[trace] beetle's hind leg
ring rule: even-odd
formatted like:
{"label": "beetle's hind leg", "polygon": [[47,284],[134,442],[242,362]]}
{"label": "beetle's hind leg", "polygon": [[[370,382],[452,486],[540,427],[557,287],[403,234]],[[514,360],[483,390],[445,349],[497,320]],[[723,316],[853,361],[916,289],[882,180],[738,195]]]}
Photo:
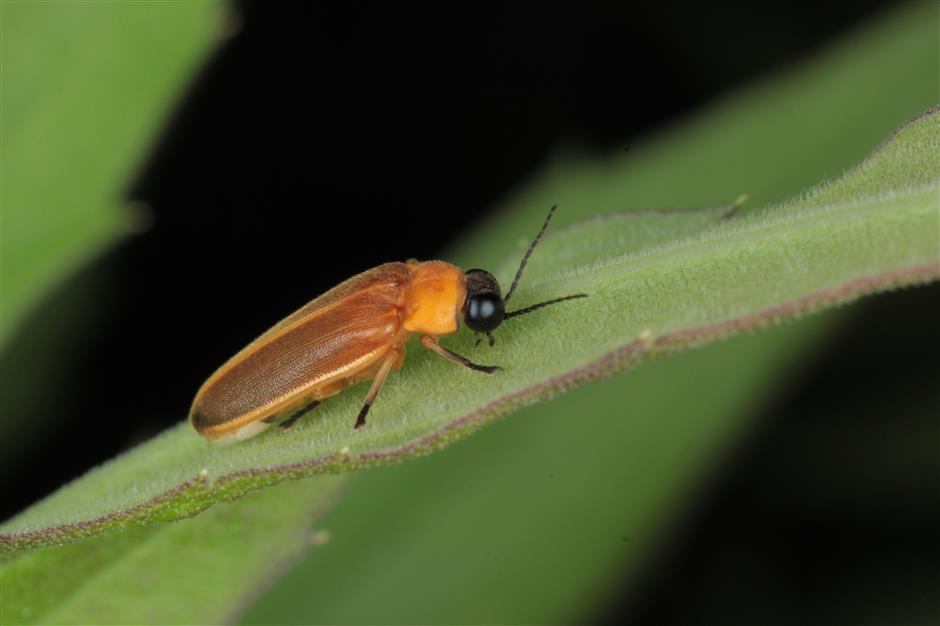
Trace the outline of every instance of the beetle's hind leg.
{"label": "beetle's hind leg", "polygon": [[285,431],[291,428],[304,416],[309,413],[318,406],[322,402],[319,400],[314,400],[292,415],[285,420],[279,423],[278,426],[279,430]]}
{"label": "beetle's hind leg", "polygon": [[[322,402],[319,400],[313,400],[291,415],[287,418],[277,424],[279,430],[285,431],[291,428],[305,415],[317,407]],[[278,419],[275,417],[263,419],[264,422],[271,423],[275,422]]]}

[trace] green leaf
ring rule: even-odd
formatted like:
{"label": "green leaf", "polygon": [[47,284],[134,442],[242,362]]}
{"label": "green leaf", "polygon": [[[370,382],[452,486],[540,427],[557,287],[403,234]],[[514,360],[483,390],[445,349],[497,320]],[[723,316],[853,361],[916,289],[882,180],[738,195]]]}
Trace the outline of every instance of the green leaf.
{"label": "green leaf", "polygon": [[0,119],[0,187],[3,221],[0,237],[2,277],[0,281],[0,347],[9,340],[27,313],[47,290],[93,255],[138,224],[142,217],[123,204],[120,196],[154,138],[155,132],[195,66],[219,37],[223,5],[215,2],[123,3],[3,2],[0,6],[0,73],[3,77],[2,112]]}
{"label": "green leaf", "polygon": [[[772,424],[767,420],[784,406],[793,391],[805,385],[831,385],[818,360],[862,307],[848,307],[649,363],[625,375],[574,390],[549,403],[533,405],[434,456],[377,471],[356,473],[341,503],[323,520],[333,531],[330,545],[293,569],[253,605],[241,623],[510,623],[529,624],[605,622],[613,609],[640,604],[665,570],[668,574],[703,512]],[[559,202],[558,220],[633,206],[686,206],[733,198],[745,190],[757,206],[777,203],[861,160],[898,122],[936,103],[940,82],[936,9],[919,3],[884,14],[780,72],[737,89],[651,136],[631,142],[631,151],[556,158],[522,190],[506,200],[454,251],[440,256],[466,266],[494,267],[523,232],[538,224],[548,205]],[[799,480],[816,481],[818,469],[834,467],[861,488],[870,491],[869,475],[882,465],[840,456],[839,446],[819,450],[822,459],[791,458],[780,467],[791,502],[803,506]],[[726,602],[740,608],[744,586],[715,578],[701,593],[710,606],[726,590]],[[886,615],[917,614],[897,605],[896,597],[917,588],[904,583],[904,590],[881,589],[869,599]],[[777,572],[771,566],[753,577],[753,586],[773,593]],[[922,477],[912,496],[935,488],[934,474],[913,473]],[[909,431],[904,412],[883,428]],[[926,331],[917,321],[923,313],[897,311],[897,316]],[[745,574],[753,572],[753,555],[743,552]],[[760,528],[760,519],[743,519],[742,528]],[[752,612],[754,624],[775,620]],[[885,298],[888,308],[910,299]],[[832,437],[854,436],[840,427]],[[930,373],[920,372],[915,377],[926,384]]]}
{"label": "green leaf", "polygon": [[531,406],[434,456],[356,475],[339,505],[323,521],[331,531],[331,543],[287,574],[247,612],[243,624],[552,624],[603,623],[596,613],[621,598],[632,583],[648,581],[643,565],[657,572],[671,553],[676,518],[698,505],[715,471],[722,469],[720,454],[765,406],[763,401],[789,372],[799,371],[802,355],[832,327],[831,314],[771,329],[757,337],[744,337],[650,363],[623,376],[576,389],[551,402]]}
{"label": "green leaf", "polygon": [[311,547],[325,543],[329,535],[324,531],[314,531],[310,526],[335,500],[345,477],[322,477],[316,480],[296,481],[251,494],[237,502],[221,504],[197,518],[170,524],[111,531],[88,541],[42,548],[4,564],[0,610],[6,623],[39,624],[201,624],[230,622],[273,580]]}
{"label": "green leaf", "polygon": [[[695,236],[674,226],[680,214],[654,213],[597,220],[554,232],[545,241],[546,250],[566,250],[565,267],[553,266],[549,253],[534,256],[514,303],[518,307],[543,299],[582,291],[591,298],[570,302],[506,323],[494,349],[474,350],[469,332],[445,340],[452,349],[507,368],[493,377],[457,368],[412,345],[406,366],[390,380],[364,431],[351,430],[361,394],[349,391],[331,399],[289,433],[272,431],[234,447],[209,447],[183,424],[94,471],[4,525],[1,538],[6,551],[69,541],[115,526],[171,520],[197,513],[211,504],[284,479],[396,461],[438,448],[521,406],[657,356],[857,298],[863,294],[934,279],[940,271],[936,235],[938,228],[937,197],[940,174],[936,157],[940,115],[934,110],[910,122],[856,170],[785,205],[713,224]],[[646,244],[629,245],[634,222],[652,234]],[[511,278],[512,260],[507,260],[498,276],[503,283]],[[701,220],[700,213],[690,212],[687,219]],[[594,243],[587,248],[579,245],[586,237]]]}

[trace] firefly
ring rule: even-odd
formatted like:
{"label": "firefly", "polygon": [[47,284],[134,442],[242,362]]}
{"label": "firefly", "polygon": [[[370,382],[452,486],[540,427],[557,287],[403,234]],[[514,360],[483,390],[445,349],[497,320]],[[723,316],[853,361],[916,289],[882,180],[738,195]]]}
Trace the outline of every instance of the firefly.
{"label": "firefly", "polygon": [[405,345],[413,333],[420,334],[420,344],[452,362],[480,373],[491,374],[500,370],[500,366],[479,364],[439,344],[438,337],[458,331],[461,319],[477,336],[476,346],[485,337],[491,347],[495,341],[492,331],[505,321],[560,302],[587,296],[581,293],[552,299],[512,311],[506,310],[531,255],[548,226],[556,207],[552,207],[537,235],[525,253],[508,292],[503,296],[495,276],[483,269],[462,270],[446,261],[414,261],[385,263],[346,280],[294,312],[238,352],[209,377],[196,394],[189,415],[191,426],[211,443],[228,443],[251,438],[275,423],[286,430],[325,399],[360,381],[373,380],[353,428],[366,426],[366,417],[391,371],[399,370],[405,360]]}

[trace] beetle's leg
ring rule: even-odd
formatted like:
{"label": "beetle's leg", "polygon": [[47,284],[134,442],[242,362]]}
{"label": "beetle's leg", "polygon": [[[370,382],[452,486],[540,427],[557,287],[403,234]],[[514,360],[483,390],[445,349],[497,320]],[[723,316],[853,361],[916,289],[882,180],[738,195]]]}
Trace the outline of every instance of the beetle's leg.
{"label": "beetle's leg", "polygon": [[371,406],[374,402],[386,379],[388,374],[400,357],[397,351],[392,350],[382,363],[375,377],[367,395],[363,406],[358,415],[354,428],[358,429],[366,424],[366,416]]}
{"label": "beetle's leg", "polygon": [[278,428],[283,431],[287,430],[294,426],[299,419],[315,408],[320,404],[321,400],[313,400],[289,417],[278,424]]}
{"label": "beetle's leg", "polygon": [[438,343],[436,338],[430,335],[422,335],[420,341],[423,346],[434,351],[445,358],[473,370],[488,373],[492,373],[502,369],[501,367],[476,364],[464,357],[449,350]]}
{"label": "beetle's leg", "polygon": [[[485,336],[488,342],[488,344],[491,348],[495,343],[495,338],[491,332],[486,332]],[[484,334],[478,333],[477,332],[474,347],[478,347],[482,340],[483,340]]]}

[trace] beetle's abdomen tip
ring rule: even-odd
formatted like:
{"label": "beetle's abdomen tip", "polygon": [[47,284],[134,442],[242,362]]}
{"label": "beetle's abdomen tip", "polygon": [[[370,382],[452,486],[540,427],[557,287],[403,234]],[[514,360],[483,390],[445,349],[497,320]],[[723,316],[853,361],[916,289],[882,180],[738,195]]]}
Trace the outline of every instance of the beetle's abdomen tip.
{"label": "beetle's abdomen tip", "polygon": [[195,412],[190,415],[190,423],[194,430],[211,444],[219,444],[224,445],[246,440],[259,434],[270,427],[269,423],[260,420],[247,423],[241,426],[225,430],[214,428],[207,421],[202,414]]}
{"label": "beetle's abdomen tip", "polygon": [[207,422],[205,418],[202,413],[195,409],[190,411],[188,419],[190,424],[196,432],[201,432]]}
{"label": "beetle's abdomen tip", "polygon": [[263,421],[254,421],[229,431],[220,433],[214,432],[205,432],[201,433],[207,440],[210,444],[225,445],[239,442],[254,437],[269,428],[272,425]]}

